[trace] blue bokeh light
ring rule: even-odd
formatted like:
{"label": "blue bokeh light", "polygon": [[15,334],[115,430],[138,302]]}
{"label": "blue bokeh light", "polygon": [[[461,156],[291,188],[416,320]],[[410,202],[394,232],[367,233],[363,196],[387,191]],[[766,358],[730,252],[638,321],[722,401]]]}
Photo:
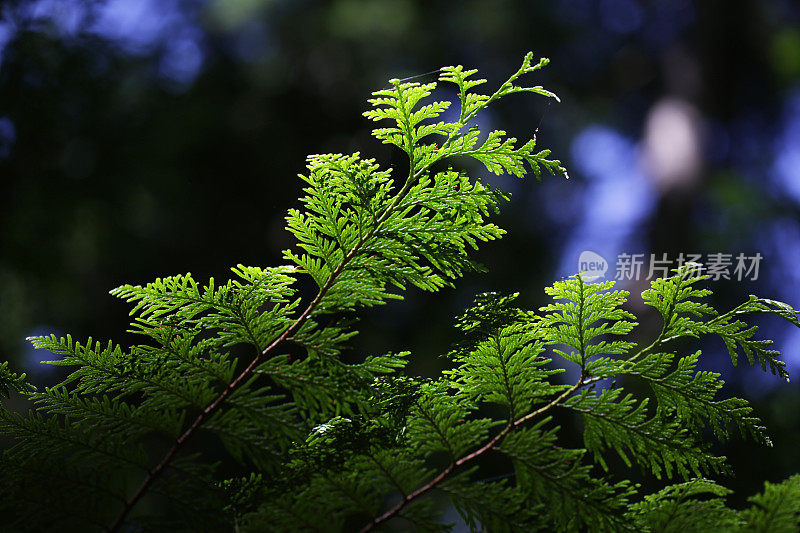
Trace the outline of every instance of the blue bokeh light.
{"label": "blue bokeh light", "polygon": [[[21,365],[22,364],[24,372],[39,375],[54,373],[59,367],[52,365],[43,363],[42,361],[48,361],[60,358],[48,350],[35,348],[27,338],[23,340]],[[26,337],[46,336],[53,335],[59,337],[63,335],[62,331],[48,325],[42,324],[36,326]]]}
{"label": "blue bokeh light", "polygon": [[603,26],[608,29],[614,32],[626,34],[637,31],[642,25],[644,15],[642,7],[637,0],[601,0],[599,7],[600,11],[600,19]]}
{"label": "blue bokeh light", "polygon": [[167,45],[159,63],[159,73],[164,77],[176,83],[179,88],[189,86],[201,71],[204,60],[204,55],[202,47],[202,35],[199,30],[187,28],[168,40]]}
{"label": "blue bokeh light", "polygon": [[23,5],[26,18],[41,23],[49,23],[62,36],[75,37],[81,30],[88,13],[87,3],[78,1],[50,0],[38,0]]}
{"label": "blue bokeh light", "polygon": [[774,162],[771,175],[774,181],[784,193],[788,195],[800,205],[800,89],[796,89],[788,97],[784,105],[783,116],[783,127],[781,132],[777,137],[774,143]]}
{"label": "blue bokeh light", "polygon": [[109,40],[114,42],[130,53],[134,54],[145,53],[165,40],[170,30],[182,22],[182,14],[173,0],[158,1],[154,0],[110,0],[101,5],[97,14],[97,18],[91,26],[90,31]]}
{"label": "blue bokeh light", "polygon": [[5,158],[9,156],[12,148],[16,140],[16,129],[12,120],[7,117],[0,117],[0,158]]}
{"label": "blue bokeh light", "polygon": [[16,33],[16,30],[13,24],[4,20],[0,19],[0,67],[2,66],[3,56],[3,52],[8,43],[13,39]]}
{"label": "blue bokeh light", "polygon": [[617,255],[642,245],[635,242],[637,230],[653,211],[656,204],[657,194],[651,183],[639,168],[639,149],[633,140],[606,126],[594,125],[586,128],[575,137],[571,149],[573,165],[576,174],[585,178],[587,183],[580,221],[563,248],[559,265],[559,275],[570,275],[577,272],[579,254],[586,249],[600,254],[611,264],[606,277],[612,276]]}
{"label": "blue bokeh light", "polygon": [[[99,37],[110,43],[122,53],[135,56],[154,55],[158,58],[158,73],[163,80],[167,81],[170,88],[187,89],[202,70],[205,58],[205,34],[198,20],[198,14],[204,2],[181,2],[177,0],[109,0],[105,2],[89,3],[76,0],[39,0],[24,5],[14,16],[25,21],[32,26],[54,30],[61,39],[74,39],[84,35]],[[14,19],[8,11],[4,11],[0,26],[0,61],[5,47],[15,34],[15,29],[10,21]]]}
{"label": "blue bokeh light", "polygon": [[642,28],[642,36],[643,40],[657,48],[664,47],[675,41],[682,31],[691,25],[694,20],[694,10],[692,4],[689,0],[660,0],[652,3],[651,12],[646,23]]}

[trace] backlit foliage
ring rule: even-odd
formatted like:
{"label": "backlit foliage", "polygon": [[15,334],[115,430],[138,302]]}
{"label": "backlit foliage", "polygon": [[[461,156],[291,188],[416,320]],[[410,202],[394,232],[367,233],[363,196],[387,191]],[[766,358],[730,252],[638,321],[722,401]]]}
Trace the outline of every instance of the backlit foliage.
{"label": "backlit foliage", "polygon": [[[303,196],[285,220],[297,244],[283,253],[287,265],[276,267],[235,266],[230,280],[199,282],[189,274],[161,278],[143,286],[125,285],[111,292],[131,305],[131,330],[143,339],[138,346],[44,335],[30,340],[71,372],[61,384],[41,390],[0,364],[0,392],[29,400],[27,413],[0,408],[1,462],[0,521],[10,531],[130,531],[365,531],[389,525],[426,531],[449,530],[443,511],[450,505],[474,531],[669,531],[796,530],[800,516],[800,477],[769,485],[742,511],[724,506],[728,490],[710,479],[732,468],[712,451],[710,439],[729,439],[733,430],[754,441],[755,456],[772,443],[747,400],[727,397],[719,374],[700,370],[701,352],[676,352],[676,339],[719,336],[736,364],[743,359],[786,380],[785,365],[745,320],[755,313],[775,314],[799,326],[796,311],[782,303],[755,297],[722,314],[703,301],[710,293],[693,265],[653,284],[641,297],[663,316],[663,330],[651,344],[641,347],[629,339],[637,318],[624,307],[630,295],[607,282],[589,284],[581,275],[558,281],[546,290],[554,302],[536,311],[518,308],[515,295],[482,294],[455,322],[461,338],[446,355],[450,367],[439,376],[423,378],[405,373],[409,352],[365,356],[354,365],[338,358],[354,335],[357,312],[401,297],[410,287],[433,292],[480,268],[468,252],[505,232],[490,220],[509,196],[470,176],[458,166],[471,158],[495,174],[566,176],[566,170],[531,138],[520,142],[501,131],[480,132],[473,119],[508,94],[527,92],[554,99],[556,95],[522,80],[548,63],[527,55],[518,71],[492,93],[477,92],[487,82],[460,66],[442,68],[437,84],[392,80],[390,88],[374,92],[367,118],[380,123],[373,135],[408,154],[408,173],[402,177],[357,153],[309,156]],[[666,488],[649,495],[608,466],[611,457],[662,481]],[[562,445],[556,415],[581,421],[583,447]],[[487,456],[508,466],[504,474],[487,478],[479,470]],[[455,102],[431,100],[437,86],[453,89]],[[302,283],[314,284],[314,295],[305,297]]]}

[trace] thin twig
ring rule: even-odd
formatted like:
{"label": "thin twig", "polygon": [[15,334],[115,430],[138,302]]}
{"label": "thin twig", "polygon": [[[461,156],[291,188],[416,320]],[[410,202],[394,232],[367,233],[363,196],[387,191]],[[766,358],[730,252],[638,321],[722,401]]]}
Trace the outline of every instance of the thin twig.
{"label": "thin twig", "polygon": [[203,410],[180,436],[156,466],[150,470],[135,493],[125,504],[113,523],[107,530],[113,533],[117,532],[132,509],[148,491],[153,483],[171,463],[175,456],[208,418],[215,413],[230,395],[249,378],[263,357],[300,329],[319,304],[348,264],[368,239],[372,237],[409,191],[413,182],[423,170],[415,171],[412,162],[409,176],[402,188],[378,218],[372,229],[357,242],[332,272],[325,284],[297,319],[277,338],[256,356],[234,381],[230,383],[214,401]]}
{"label": "thin twig", "polygon": [[283,342],[303,325],[344,269],[345,265],[351,260],[365,239],[361,240],[344,258],[330,276],[315,298],[295,321],[276,339],[253,359],[237,378],[228,385],[217,398],[198,415],[193,422],[175,442],[156,467],[150,470],[137,491],[126,503],[109,530],[113,532],[118,531],[128,514],[148,490],[157,477],[162,473],[195,432],[225,401],[238,387],[248,379],[263,357]]}
{"label": "thin twig", "polygon": [[[347,264],[356,254],[366,241],[374,235],[381,225],[392,213],[407,194],[418,177],[426,171],[437,161],[448,156],[447,149],[460,129],[452,132],[440,148],[438,156],[419,168],[415,168],[414,153],[414,145],[408,125],[411,121],[404,106],[409,145],[405,148],[410,160],[409,174],[402,188],[378,218],[372,229],[357,242],[334,270],[314,299],[294,322],[277,338],[251,361],[235,380],[228,385],[216,399],[201,412],[167,452],[162,459],[153,469],[149,470],[141,485],[134,494],[125,504],[113,523],[108,530],[113,533],[118,531],[133,508],[147,492],[152,484],[170,464],[176,455],[207,419],[214,414],[230,395],[250,377],[262,358],[300,329],[319,304]],[[499,88],[483,106],[471,112],[468,116],[464,117],[463,104],[461,114],[461,127],[478,112],[498,97],[500,93]],[[394,83],[400,99],[399,83]]]}
{"label": "thin twig", "polygon": [[359,533],[366,533],[380,524],[393,518],[408,504],[433,489],[444,480],[457,468],[481,456],[491,449],[513,429],[533,418],[542,414],[557,405],[580,388],[597,380],[595,377],[589,380],[581,380],[546,405],[506,425],[504,429],[477,450],[453,462],[433,479],[415,491],[407,495],[393,507],[361,529]]}

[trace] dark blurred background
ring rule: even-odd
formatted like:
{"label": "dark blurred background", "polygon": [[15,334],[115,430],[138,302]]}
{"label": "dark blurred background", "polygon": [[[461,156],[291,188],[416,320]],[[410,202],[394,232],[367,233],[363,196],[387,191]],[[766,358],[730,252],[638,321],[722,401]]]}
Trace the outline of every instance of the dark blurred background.
{"label": "dark blurred background", "polygon": [[[681,253],[762,255],[758,276],[712,282],[718,307],[726,309],[754,293],[800,305],[800,5],[794,1],[718,0],[611,0],[515,1],[307,0],[5,0],[0,6],[0,355],[43,384],[59,377],[24,340],[28,335],[54,332],[125,340],[128,306],[107,293],[121,283],[146,283],[156,277],[190,271],[199,279],[228,277],[228,267],[239,263],[275,266],[292,241],[282,227],[286,208],[296,205],[307,153],[360,151],[388,163],[403,160],[369,136],[371,124],[362,117],[370,91],[386,86],[388,78],[418,75],[452,63],[478,68],[492,86],[516,70],[526,50],[553,60],[533,81],[558,93],[563,102],[549,106],[542,97],[518,94],[490,110],[483,123],[521,137],[536,136],[569,168],[571,180],[548,177],[541,183],[489,176],[477,166],[473,173],[514,193],[499,222],[510,231],[504,240],[484,246],[478,255],[490,273],[466,277],[455,289],[432,295],[410,290],[405,301],[365,314],[353,353],[412,349],[417,373],[432,374],[444,363],[437,357],[457,338],[449,323],[477,291],[519,291],[526,306],[545,304],[544,285],[578,270],[579,253],[589,249],[607,259],[611,278],[619,254],[666,254],[675,261]],[[746,366],[733,369],[722,342],[704,343],[704,368],[722,372],[738,393],[753,399],[776,444],[768,453],[739,438],[719,450],[732,457],[737,476],[723,481],[745,495],[757,491],[763,478],[776,481],[800,469],[800,388]],[[800,330],[766,319],[760,326],[784,354],[795,382],[800,378]],[[642,341],[658,331],[660,320],[637,296],[646,285],[646,263],[640,280],[622,283],[634,293],[630,308],[642,316]]]}

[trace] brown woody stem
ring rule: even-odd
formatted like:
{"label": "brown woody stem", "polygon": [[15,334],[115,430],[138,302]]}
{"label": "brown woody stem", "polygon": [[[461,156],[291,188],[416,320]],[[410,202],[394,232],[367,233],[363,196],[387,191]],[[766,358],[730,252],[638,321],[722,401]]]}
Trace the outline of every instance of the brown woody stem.
{"label": "brown woody stem", "polygon": [[587,380],[581,379],[580,381],[544,406],[518,419],[507,424],[504,429],[475,451],[453,462],[430,481],[415,491],[407,495],[393,507],[380,516],[376,518],[359,531],[362,533],[368,532],[380,524],[389,520],[394,517],[408,504],[433,489],[444,480],[457,468],[481,456],[495,446],[513,429],[533,418],[542,414],[557,405],[580,388],[598,379]]}

